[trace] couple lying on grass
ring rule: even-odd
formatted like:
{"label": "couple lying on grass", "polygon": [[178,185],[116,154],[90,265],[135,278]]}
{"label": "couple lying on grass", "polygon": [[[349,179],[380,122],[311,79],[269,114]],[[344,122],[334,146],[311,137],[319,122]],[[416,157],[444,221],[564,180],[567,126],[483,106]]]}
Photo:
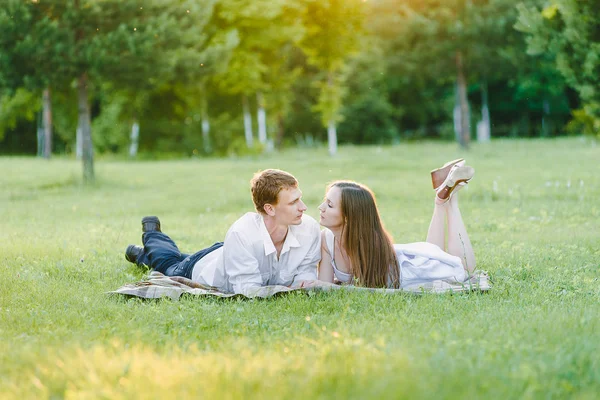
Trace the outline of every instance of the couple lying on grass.
{"label": "couple lying on grass", "polygon": [[[230,227],[224,241],[192,254],[183,254],[171,238],[161,231],[160,220],[156,217],[142,218],[143,247],[134,245],[127,247],[125,256],[127,260],[140,266],[145,265],[167,276],[181,276],[203,285],[212,287],[221,292],[251,296],[265,286],[279,285],[294,288],[308,287],[331,284],[335,282],[373,288],[402,288],[435,280],[453,280],[463,283],[475,267],[474,253],[458,207],[458,191],[472,179],[475,170],[459,158],[431,172],[432,182],[435,189],[434,210],[426,241],[412,244],[395,245],[382,224],[373,193],[365,186],[351,181],[338,181],[329,185],[324,201],[319,207],[321,231],[316,221],[304,213],[306,209],[296,178],[285,171],[271,169],[256,173],[251,182],[252,197],[257,213],[247,212]],[[448,237],[446,249],[446,219]]]}

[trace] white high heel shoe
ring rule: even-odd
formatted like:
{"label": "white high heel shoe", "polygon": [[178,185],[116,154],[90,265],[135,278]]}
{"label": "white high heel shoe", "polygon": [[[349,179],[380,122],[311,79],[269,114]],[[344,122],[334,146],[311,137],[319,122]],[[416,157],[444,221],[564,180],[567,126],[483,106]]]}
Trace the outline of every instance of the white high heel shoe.
{"label": "white high heel shoe", "polygon": [[463,166],[465,165],[465,160],[462,158],[445,163],[442,167],[435,169],[430,172],[431,176],[433,189],[438,189],[443,183],[454,165]]}
{"label": "white high heel shoe", "polygon": [[459,187],[466,185],[473,177],[475,172],[473,167],[463,165],[461,166],[455,164],[451,169],[446,178],[436,191],[436,204],[443,204],[450,200],[451,196]]}

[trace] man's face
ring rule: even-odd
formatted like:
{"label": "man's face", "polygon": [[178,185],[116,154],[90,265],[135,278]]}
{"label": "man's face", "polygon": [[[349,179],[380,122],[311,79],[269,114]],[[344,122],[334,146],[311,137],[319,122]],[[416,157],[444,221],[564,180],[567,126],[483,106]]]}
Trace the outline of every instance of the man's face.
{"label": "man's face", "polygon": [[283,189],[279,192],[277,205],[273,206],[274,215],[273,215],[278,225],[299,225],[302,221],[302,216],[307,208],[301,198],[303,193],[296,187],[291,187],[289,188]]}

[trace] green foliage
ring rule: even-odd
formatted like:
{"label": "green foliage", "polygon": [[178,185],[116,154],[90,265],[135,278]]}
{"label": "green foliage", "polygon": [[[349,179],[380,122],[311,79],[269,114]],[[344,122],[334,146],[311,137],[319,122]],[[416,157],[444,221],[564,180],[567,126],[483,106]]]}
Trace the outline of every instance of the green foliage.
{"label": "green foliage", "polygon": [[[56,153],[75,153],[76,149],[76,138],[78,114],[77,95],[74,91],[54,91],[52,96],[53,110],[53,131]],[[61,141],[64,145],[62,148],[57,146]]]}
{"label": "green foliage", "polygon": [[394,114],[394,109],[381,93],[376,91],[370,91],[357,100],[350,103],[344,110],[345,117],[343,121],[340,125],[340,135],[338,136],[340,143],[366,144],[379,143],[388,143],[398,138],[399,134],[392,118]]}
{"label": "green foliage", "polygon": [[594,136],[600,140],[600,118],[596,117],[600,114],[600,105],[593,103],[587,104],[581,109],[573,110],[573,118],[566,127],[568,132],[575,135],[582,134]]}
{"label": "green foliage", "polygon": [[[597,315],[600,272],[598,240],[600,177],[597,172],[600,146],[592,147],[588,138],[495,141],[492,146],[474,144],[467,155],[451,143],[404,143],[399,146],[341,147],[337,158],[328,158],[325,149],[285,150],[280,154],[233,159],[195,159],[152,162],[126,162],[99,158],[95,189],[80,185],[80,164],[58,156],[51,160],[17,157],[0,157],[0,273],[4,279],[0,295],[0,399],[68,398],[268,398],[486,398],[495,399],[544,398],[595,398],[600,389],[600,320]],[[186,297],[177,302],[168,300],[146,301],[109,296],[105,293],[145,275],[122,257],[127,244],[140,242],[140,219],[146,215],[159,215],[164,229],[184,251],[194,251],[223,238],[229,225],[252,208],[248,182],[255,171],[272,166],[287,170],[298,176],[309,216],[318,217],[317,206],[322,200],[327,182],[345,178],[365,183],[375,191],[385,225],[398,243],[424,240],[434,204],[428,171],[462,155],[477,170],[474,180],[459,193],[461,211],[477,256],[478,267],[490,271],[494,287],[488,294],[426,295],[420,296],[349,293],[292,294],[265,300],[227,300]]]}
{"label": "green foliage", "polygon": [[[132,1],[124,3],[116,0],[104,0],[24,2],[9,0],[8,7],[0,10],[0,22],[7,22],[0,30],[0,64],[6,67],[0,73],[0,83],[12,89],[23,85],[38,90],[51,84],[58,91],[66,91],[73,80],[83,75],[90,76],[92,85],[88,90],[109,84],[130,95],[136,104],[135,97],[141,95],[177,78],[184,82],[201,77],[212,69],[203,70],[202,64],[218,60],[222,49],[230,44],[221,36],[209,37],[204,29],[212,15],[213,0],[181,1]],[[119,135],[107,134],[108,125],[134,118],[135,115],[123,116],[119,103],[107,104],[100,101],[107,114],[95,124],[103,130],[105,135],[94,140],[101,150],[122,146],[127,142]],[[214,43],[215,47],[204,53],[210,43]]]}
{"label": "green foliage", "polygon": [[218,73],[215,78],[218,82],[220,89],[228,93],[252,95],[257,91],[265,89],[265,77],[270,61],[267,57],[277,52],[285,42],[291,40],[297,34],[293,25],[289,27],[283,24],[282,16],[285,10],[286,2],[282,0],[277,1],[267,0],[225,0],[220,2],[216,10],[216,24],[236,30],[240,40],[236,47],[232,49],[228,67]]}
{"label": "green foliage", "polygon": [[345,68],[349,57],[360,50],[360,38],[364,31],[365,7],[364,2],[357,0],[308,0],[303,19],[306,32],[299,45],[306,55],[308,64],[315,67],[322,72],[321,78],[313,83],[319,91],[317,102],[312,108],[321,114],[321,123],[326,127],[330,121],[338,122],[342,119],[340,112],[345,91]]}
{"label": "green foliage", "polygon": [[[0,93],[11,100],[19,88],[35,94],[51,86],[57,151],[72,151],[78,115],[74,81],[85,71],[89,76],[89,102],[92,107],[93,139],[97,152],[126,152],[131,122],[137,120],[141,125],[140,151],[176,154],[225,154],[241,152],[243,136],[241,94],[250,99],[251,113],[256,114],[256,98],[259,94],[267,115],[268,135],[278,143],[295,144],[298,138],[309,143],[324,142],[329,121],[339,123],[339,141],[355,143],[382,143],[401,139],[452,138],[457,51],[463,55],[473,127],[480,120],[481,86],[487,86],[493,136],[561,135],[572,110],[585,109],[586,114],[597,118],[598,59],[596,2],[524,0],[518,8],[513,0],[326,0],[253,0],[101,0],[37,1],[6,0],[0,10]],[[14,143],[35,133],[28,122],[41,106],[37,99],[26,108],[5,106],[0,115],[6,142]],[[202,121],[210,123],[210,142],[219,144],[211,150],[203,144]]]}
{"label": "green foliage", "polygon": [[387,143],[399,137],[399,132],[395,120],[401,116],[403,110],[394,108],[388,97],[388,83],[384,74],[386,70],[385,58],[382,51],[377,42],[373,40],[365,46],[367,50],[353,60],[349,68],[351,72],[347,79],[348,83],[348,93],[343,111],[343,119],[339,131],[339,142],[344,143],[364,144],[373,143]]}
{"label": "green foliage", "polygon": [[133,120],[128,121],[123,116],[128,107],[128,98],[123,96],[115,95],[101,100],[99,105],[102,111],[93,121],[92,125],[92,129],[95,134],[93,138],[94,140],[94,147],[100,152],[116,152],[120,149],[125,149],[129,143],[129,134]]}
{"label": "green foliage", "polygon": [[534,7],[527,8],[523,5],[519,5],[520,17],[515,28],[528,34],[527,39],[529,53],[536,55],[548,52],[555,57],[558,70],[562,73],[569,84],[578,90],[584,101],[590,101],[600,98],[600,93],[596,89],[600,81],[598,71],[600,67],[600,41],[596,38],[596,33],[600,24],[600,19],[596,12],[600,4],[596,1],[583,2],[568,0],[558,0],[542,10]]}
{"label": "green foliage", "polygon": [[[5,76],[18,76],[19,80],[11,82],[14,87],[23,84],[35,87],[44,87],[49,84],[60,88],[85,71],[94,80],[110,81],[129,84],[160,80],[178,66],[182,56],[191,57],[197,47],[191,45],[180,48],[172,45],[183,38],[178,35],[181,29],[198,27],[200,33],[203,20],[186,15],[185,2],[177,7],[164,1],[143,2],[139,1],[122,2],[114,0],[99,1],[95,0],[27,2],[9,0],[9,6],[3,13],[3,21],[12,21],[12,25],[7,27],[1,46],[3,57],[7,58]],[[147,62],[152,58],[157,58],[159,49],[165,52],[161,62]],[[208,0],[205,9],[198,17],[203,18],[209,17],[210,4]],[[19,73],[15,72],[15,68],[19,68]]]}
{"label": "green foliage", "polygon": [[394,52],[389,55],[390,63],[404,73],[417,71],[430,77],[435,77],[439,81],[454,81],[455,73],[455,54],[458,50],[463,53],[468,70],[478,75],[489,79],[505,65],[500,64],[499,49],[506,45],[507,34],[512,30],[511,22],[515,17],[514,2],[509,0],[483,0],[479,1],[461,0],[452,0],[441,2],[434,0],[421,0],[409,1],[386,0],[373,3],[375,20],[371,22],[371,28],[385,39],[386,50]]}
{"label": "green foliage", "polygon": [[41,95],[26,90],[22,88],[18,88],[12,95],[0,93],[0,141],[2,140],[7,130],[15,128],[19,120],[23,119],[31,121],[35,119],[41,102]]}
{"label": "green foliage", "polygon": [[[369,31],[377,38],[385,56],[373,61],[385,65],[386,90],[391,103],[402,108],[395,121],[402,129],[402,135],[407,137],[438,136],[452,120],[452,113],[454,98],[454,86],[457,78],[456,53],[460,51],[463,56],[468,84],[471,93],[470,100],[474,104],[480,103],[478,85],[483,82],[491,87],[497,87],[497,82],[502,82],[505,87],[522,63],[515,62],[515,56],[523,52],[524,44],[518,41],[517,34],[512,27],[516,17],[514,2],[508,0],[478,1],[455,0],[451,1],[408,1],[386,0],[372,3],[369,19]],[[503,93],[490,92],[491,101],[499,95],[510,97],[507,101],[513,101],[511,92],[504,89]],[[515,114],[521,112],[522,108],[513,108]],[[495,109],[491,109],[493,121]],[[474,114],[476,110],[472,108],[470,113]]]}
{"label": "green foliage", "polygon": [[[263,100],[262,106],[267,112],[269,125],[276,126],[288,115],[292,100],[289,92],[291,87],[300,75],[300,68],[291,64],[289,60],[303,32],[300,16],[303,6],[286,0],[268,1],[224,0],[217,5],[214,24],[221,27],[235,29],[240,39],[236,47],[232,49],[228,66],[217,73],[211,80],[211,85],[214,89],[210,99],[215,99],[219,94],[230,95],[243,95],[251,98],[260,93]],[[234,136],[231,141],[232,147],[231,152],[238,153],[242,150],[242,136]],[[223,135],[229,137],[226,132],[219,132],[210,140],[223,143]],[[239,100],[232,109],[226,110],[227,114],[242,112]],[[211,116],[218,115],[215,109],[214,101],[210,101],[209,106]],[[223,153],[222,147],[217,152]],[[251,153],[256,150],[248,149]],[[242,131],[235,128],[236,132]]]}
{"label": "green foliage", "polygon": [[557,70],[563,75],[567,83],[577,91],[584,103],[589,104],[586,111],[589,115],[600,120],[600,115],[597,105],[600,101],[600,40],[597,33],[600,28],[600,18],[597,12],[600,6],[600,1],[555,0],[543,8],[523,5],[519,5],[519,20],[515,27],[520,31],[527,34],[528,52],[533,55],[548,54],[554,58]]}

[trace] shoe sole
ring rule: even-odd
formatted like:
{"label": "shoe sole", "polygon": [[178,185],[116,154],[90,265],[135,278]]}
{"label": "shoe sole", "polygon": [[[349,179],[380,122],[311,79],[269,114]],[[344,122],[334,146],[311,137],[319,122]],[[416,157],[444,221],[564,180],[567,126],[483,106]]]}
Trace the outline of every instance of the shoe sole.
{"label": "shoe sole", "polygon": [[433,189],[437,189],[441,185],[442,185],[449,173],[453,166],[458,163],[464,161],[464,158],[460,158],[449,162],[445,164],[441,167],[433,170],[431,172],[432,183]]}
{"label": "shoe sole", "polygon": [[[142,219],[142,230],[144,233],[148,231],[156,231],[161,232],[161,227],[159,218],[155,216],[147,216]],[[156,229],[154,229],[146,230],[146,224],[154,224],[156,225]]]}
{"label": "shoe sole", "polygon": [[147,223],[155,223],[159,225],[160,225],[160,221],[158,217],[154,216],[147,216],[142,219],[142,224]]}
{"label": "shoe sole", "polygon": [[454,187],[458,184],[462,182],[466,182],[473,178],[475,172],[473,168],[469,166],[462,166],[457,169],[454,173],[452,177],[448,182],[447,186]]}
{"label": "shoe sole", "polygon": [[455,189],[462,183],[466,184],[473,178],[475,171],[472,167],[468,166],[459,167],[453,174],[451,178],[447,181],[445,186],[439,190],[436,195],[438,199],[444,202],[448,201],[451,197]]}
{"label": "shoe sole", "polygon": [[132,263],[136,263],[137,260],[137,256],[130,255],[130,250],[134,249],[137,246],[135,245],[129,245],[126,250],[125,255],[126,260]]}

